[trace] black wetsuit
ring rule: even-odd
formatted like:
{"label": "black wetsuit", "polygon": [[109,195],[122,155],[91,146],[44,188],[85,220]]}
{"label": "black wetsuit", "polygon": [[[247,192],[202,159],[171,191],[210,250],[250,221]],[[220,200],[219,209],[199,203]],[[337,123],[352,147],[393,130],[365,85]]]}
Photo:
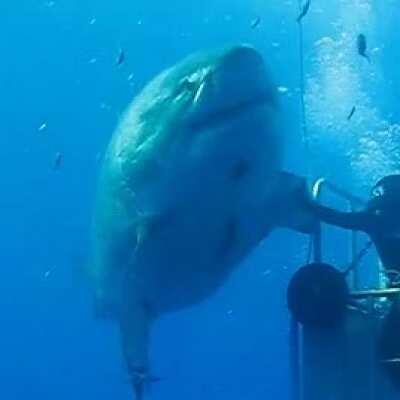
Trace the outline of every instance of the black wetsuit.
{"label": "black wetsuit", "polygon": [[[317,217],[323,222],[343,228],[367,233],[375,245],[383,265],[387,271],[393,270],[397,276],[390,282],[391,286],[399,287],[400,267],[400,199],[391,202],[382,198],[374,198],[368,204],[365,210],[358,212],[341,212],[315,203],[311,203],[312,210]],[[391,309],[383,321],[377,343],[377,354],[380,360],[385,361],[381,364],[396,387],[400,389],[400,363],[392,361],[400,359],[400,342],[398,339],[398,334],[400,327],[400,299],[398,297],[394,299]]]}
{"label": "black wetsuit", "polygon": [[362,231],[368,234],[374,243],[382,262],[383,266],[388,270],[394,270],[400,273],[400,216],[397,214],[400,210],[394,207],[390,207],[379,209],[370,204],[365,211],[355,212],[342,212],[314,203],[313,209],[318,218],[323,222],[343,228],[358,231]]}

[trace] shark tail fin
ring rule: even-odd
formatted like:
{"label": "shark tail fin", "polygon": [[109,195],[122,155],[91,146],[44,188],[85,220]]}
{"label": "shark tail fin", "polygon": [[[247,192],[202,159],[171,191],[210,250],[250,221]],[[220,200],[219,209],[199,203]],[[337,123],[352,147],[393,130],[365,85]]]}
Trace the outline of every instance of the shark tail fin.
{"label": "shark tail fin", "polygon": [[134,371],[130,371],[130,382],[134,391],[136,400],[143,400],[147,390],[151,389],[152,384],[160,382],[162,379],[159,377],[151,375],[144,370],[138,370]]}
{"label": "shark tail fin", "polygon": [[149,383],[157,380],[157,378],[151,376],[149,372],[149,340],[151,323],[153,319],[150,308],[146,305],[141,297],[135,291],[131,291],[131,279],[127,275],[123,288],[123,292],[119,319],[121,342],[122,351],[124,356],[130,383],[135,395],[136,400],[143,400],[145,394],[145,390]]}

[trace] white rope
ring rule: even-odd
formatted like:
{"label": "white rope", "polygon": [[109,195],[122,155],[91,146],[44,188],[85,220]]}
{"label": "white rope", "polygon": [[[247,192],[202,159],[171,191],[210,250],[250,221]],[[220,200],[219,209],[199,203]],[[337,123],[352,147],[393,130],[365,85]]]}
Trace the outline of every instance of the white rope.
{"label": "white rope", "polygon": [[[301,15],[303,11],[303,0],[298,0],[298,12],[299,18],[297,21],[298,25],[299,45],[299,58],[300,68],[299,72],[300,76],[299,86],[300,90],[300,98],[301,126],[302,144],[303,144],[306,157],[306,175],[309,179],[311,176],[311,171],[310,162],[311,156],[309,144],[307,121],[306,115],[305,96],[305,88],[304,65],[304,44],[303,23]],[[313,235],[310,235],[308,244],[307,249],[306,262],[308,265],[311,261],[312,257],[314,240],[313,239]]]}
{"label": "white rope", "polygon": [[[301,123],[302,141],[304,145],[307,157],[308,158],[310,154],[307,121],[306,115],[305,96],[305,87],[304,64],[304,42],[303,23],[302,18],[298,21],[299,43],[299,50],[300,72],[300,80],[299,84],[300,88],[301,115]],[[300,16],[303,10],[303,4],[302,0],[298,0],[298,10]]]}

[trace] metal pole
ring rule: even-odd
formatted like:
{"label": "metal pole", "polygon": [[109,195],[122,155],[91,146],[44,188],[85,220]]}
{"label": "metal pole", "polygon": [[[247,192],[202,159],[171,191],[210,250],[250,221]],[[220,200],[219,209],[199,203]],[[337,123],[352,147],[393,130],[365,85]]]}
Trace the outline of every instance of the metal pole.
{"label": "metal pole", "polygon": [[[356,205],[361,206],[365,204],[365,203],[362,199],[355,196],[327,181],[323,178],[316,181],[312,188],[312,195],[315,200],[318,201],[321,195],[323,187],[325,187],[338,196],[343,198],[348,201],[351,211],[355,211]],[[322,262],[322,229],[320,224],[315,233],[313,238],[314,250],[314,262]],[[353,261],[357,255],[357,233],[353,231],[351,239],[351,254]],[[357,288],[359,283],[357,276],[357,282],[355,282]]]}
{"label": "metal pole", "polygon": [[[310,156],[310,151],[308,134],[307,127],[306,113],[305,100],[305,89],[304,66],[304,39],[303,24],[300,19],[298,22],[299,46],[299,73],[300,77],[299,84],[300,87],[301,125],[302,140],[305,150],[307,158],[307,162],[309,162]],[[302,12],[303,4],[302,0],[298,0],[298,10],[299,14]],[[311,174],[310,173],[310,166],[308,165],[307,175]]]}
{"label": "metal pole", "polygon": [[291,396],[292,400],[302,400],[302,396],[301,367],[301,329],[298,322],[292,317],[290,323],[289,343],[290,349],[290,366],[291,380],[292,384],[291,391],[292,391]]}
{"label": "metal pole", "polygon": [[314,234],[313,239],[314,258],[314,262],[317,263],[322,263],[322,228],[321,224],[318,224],[318,226]]}
{"label": "metal pole", "polygon": [[[354,262],[357,257],[358,249],[358,234],[356,231],[352,231],[351,234],[351,254],[352,262]],[[360,286],[360,275],[358,266],[354,269],[353,274],[353,290],[359,290]]]}
{"label": "metal pole", "polygon": [[395,298],[400,295],[400,289],[398,288],[387,288],[389,289],[368,290],[360,291],[351,293],[351,297],[355,299],[381,298]]}
{"label": "metal pole", "polygon": [[[313,236],[313,244],[314,258],[314,262],[319,263],[323,262],[322,261],[322,225],[320,222]],[[317,180],[312,189],[312,195],[315,200],[316,201],[320,201],[319,200],[321,193],[323,187],[326,182],[324,179],[321,179]]]}

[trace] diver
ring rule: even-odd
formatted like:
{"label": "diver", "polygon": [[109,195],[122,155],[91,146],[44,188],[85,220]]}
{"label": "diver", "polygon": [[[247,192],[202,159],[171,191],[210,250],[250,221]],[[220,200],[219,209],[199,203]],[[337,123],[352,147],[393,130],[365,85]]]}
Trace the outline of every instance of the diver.
{"label": "diver", "polygon": [[376,248],[382,263],[385,269],[392,287],[400,285],[400,174],[398,175],[389,175],[380,180],[371,190],[371,196],[365,208],[358,212],[343,212],[322,205],[312,200],[307,191],[305,200],[307,209],[313,213],[319,220],[325,223],[346,229],[365,232],[370,237]]}
{"label": "diver", "polygon": [[[313,213],[320,221],[346,229],[365,232],[374,244],[384,267],[391,287],[400,287],[400,175],[389,175],[379,181],[371,190],[371,196],[366,206],[362,211],[354,212],[342,212],[319,204],[311,199],[307,191],[305,199],[307,209]],[[400,296],[396,295],[393,299],[389,312],[383,320],[377,343],[377,355],[380,364],[394,386],[400,391],[400,342],[397,337],[400,327]]]}
{"label": "diver", "polygon": [[[369,235],[371,241],[375,246],[386,272],[391,288],[400,287],[400,174],[387,176],[379,181],[372,189],[370,198],[363,210],[356,212],[343,212],[319,204],[312,200],[304,184],[305,195],[304,199],[307,211],[312,213],[319,221],[346,229],[364,232]],[[389,379],[397,390],[400,391],[400,343],[398,336],[400,325],[400,296],[396,295],[393,299],[388,313],[382,321],[376,347],[378,360]]]}

